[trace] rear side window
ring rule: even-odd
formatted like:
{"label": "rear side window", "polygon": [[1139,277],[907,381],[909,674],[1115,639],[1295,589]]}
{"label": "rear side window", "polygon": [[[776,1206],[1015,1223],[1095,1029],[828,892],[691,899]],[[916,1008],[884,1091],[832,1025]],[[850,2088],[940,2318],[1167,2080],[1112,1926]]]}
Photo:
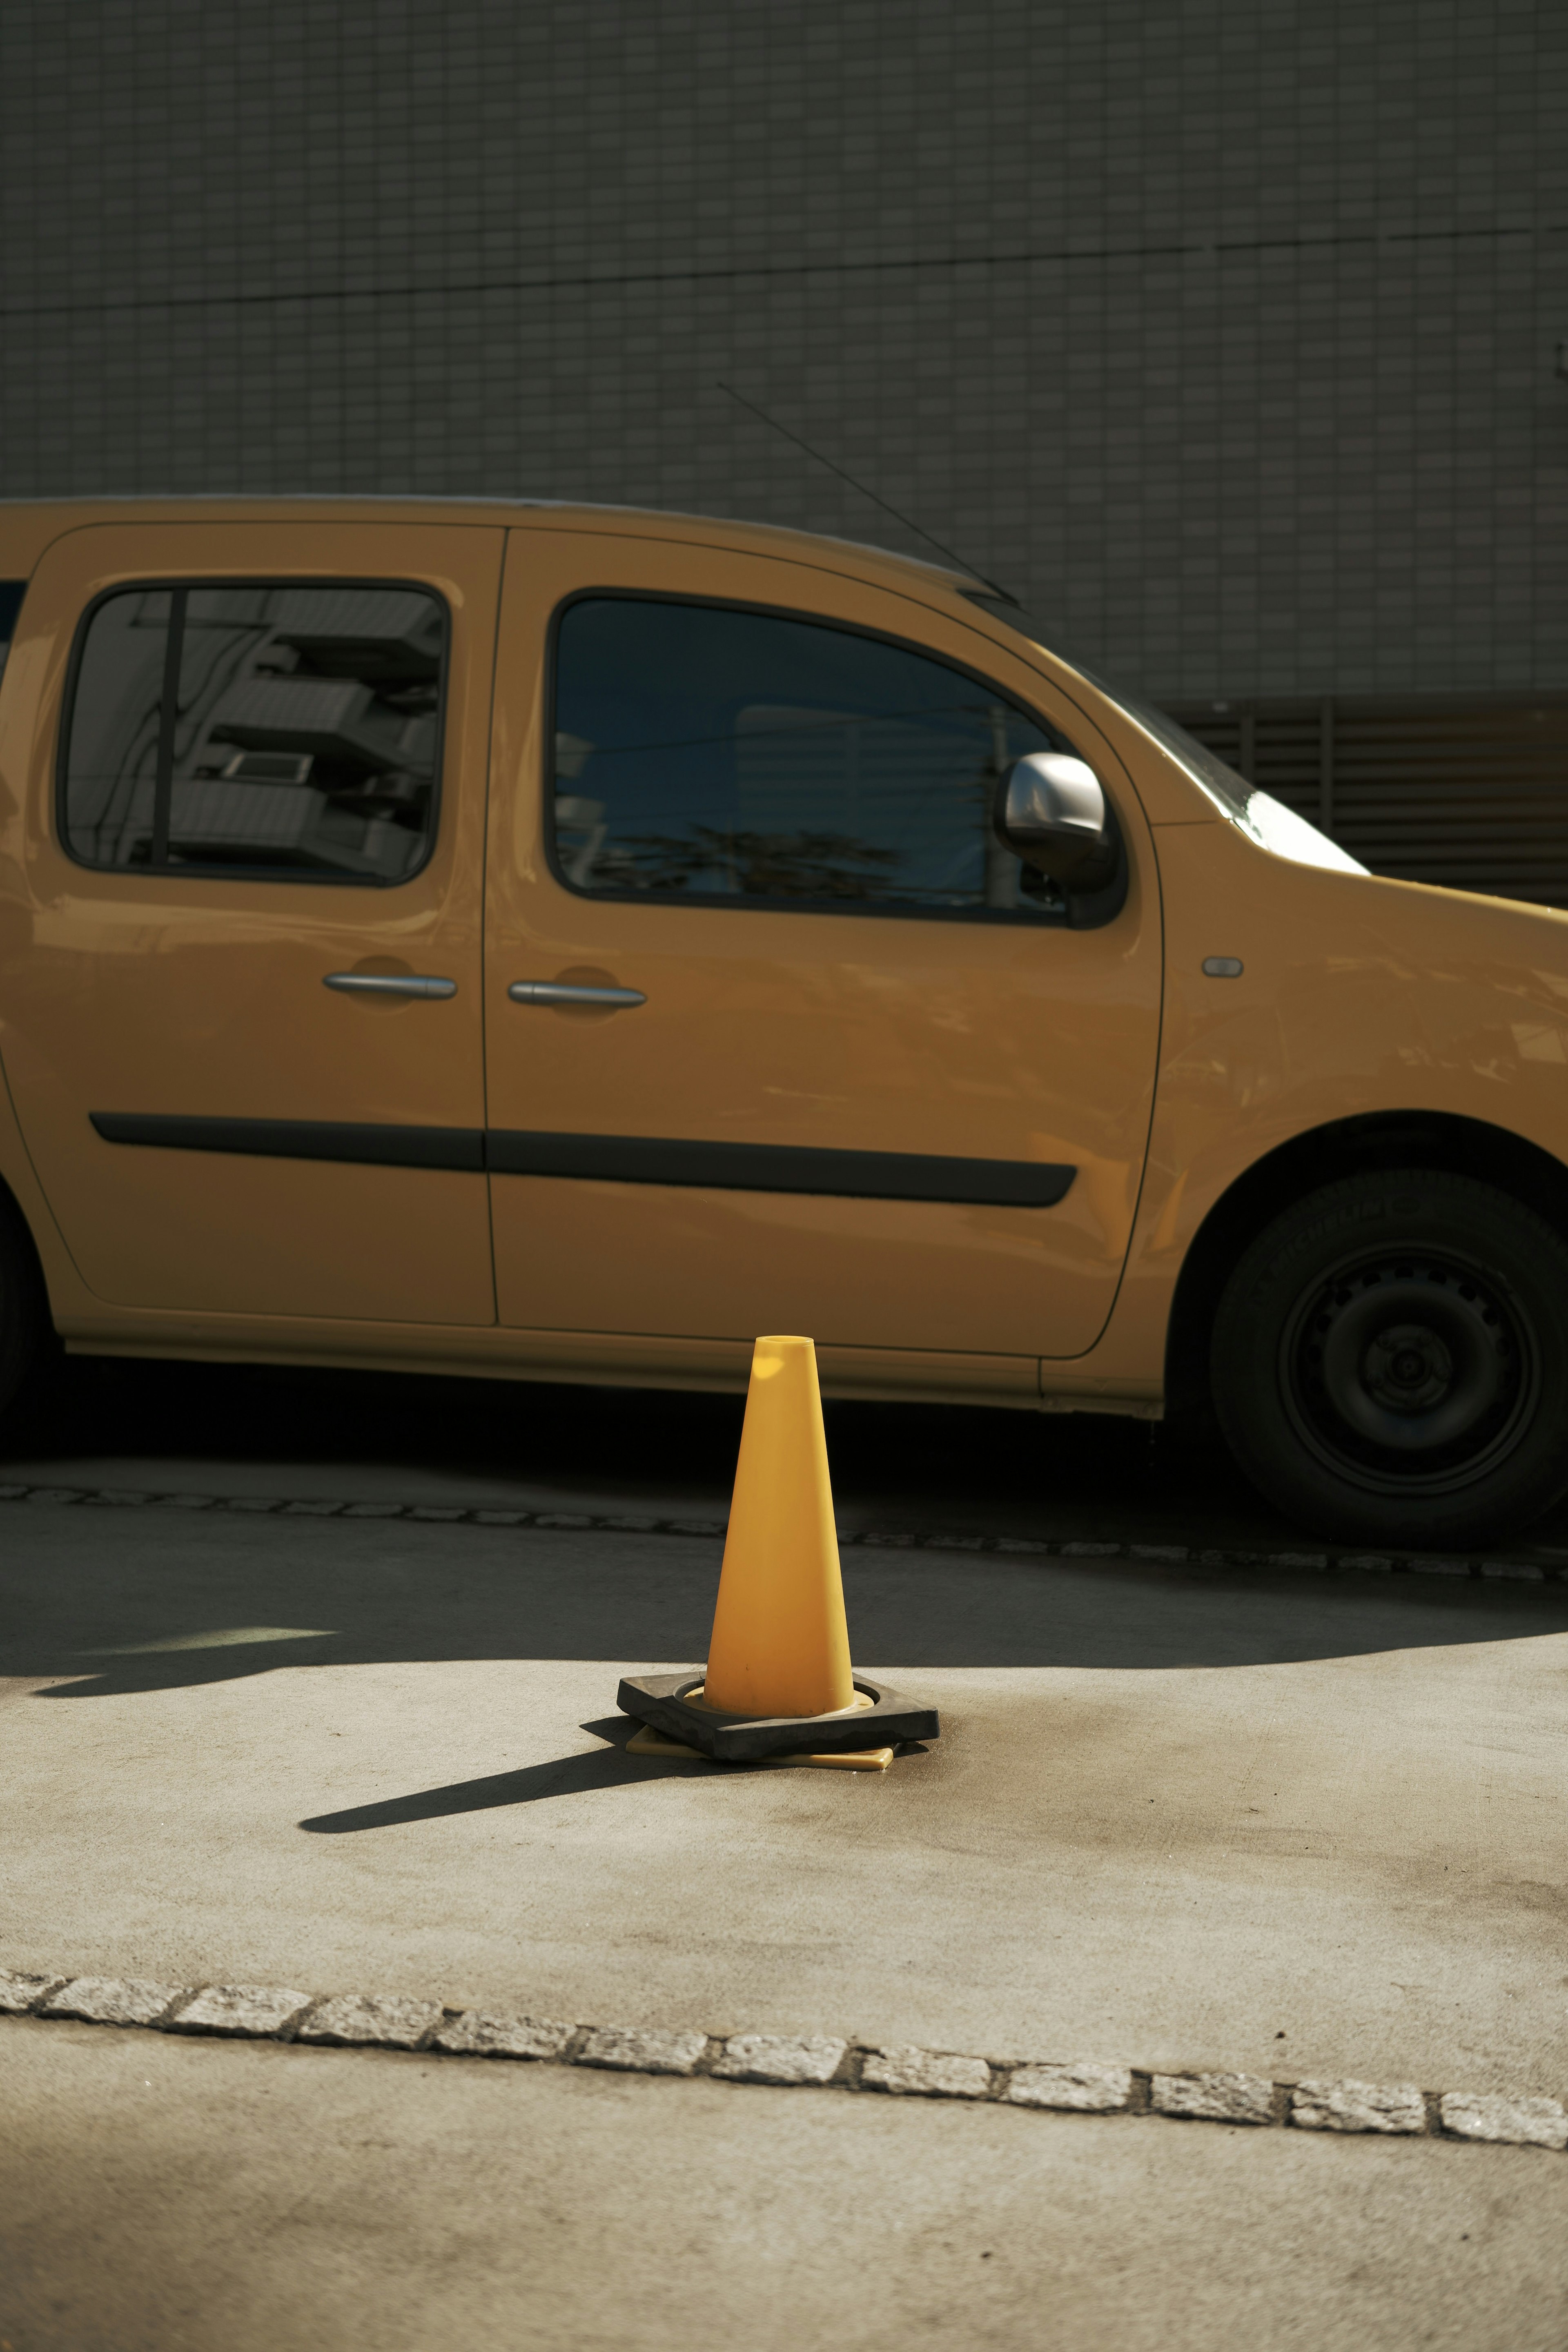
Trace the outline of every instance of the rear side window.
{"label": "rear side window", "polygon": [[555,871],[569,887],[599,896],[966,918],[1061,919],[1062,901],[1054,886],[1010,855],[994,835],[990,812],[999,775],[1026,752],[1071,749],[1060,736],[969,675],[898,644],[824,625],[756,611],[660,599],[590,596],[566,606],[557,625],[552,830]]}
{"label": "rear side window", "polygon": [[26,589],[26,583],[0,580],[0,675],[3,671]]}
{"label": "rear side window", "polygon": [[60,827],[68,853],[90,866],[396,884],[425,864],[434,838],[447,631],[445,605],[428,591],[397,586],[260,584],[240,587],[168,586],[116,591],[93,606],[79,641],[61,757]]}

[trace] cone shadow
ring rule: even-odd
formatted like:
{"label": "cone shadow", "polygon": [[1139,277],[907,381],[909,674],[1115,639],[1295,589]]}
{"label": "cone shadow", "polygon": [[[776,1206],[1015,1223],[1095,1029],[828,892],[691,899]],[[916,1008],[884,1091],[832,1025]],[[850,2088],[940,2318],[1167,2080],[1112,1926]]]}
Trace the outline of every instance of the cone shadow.
{"label": "cone shadow", "polygon": [[584,1724],[583,1728],[616,1744],[514,1770],[441,1786],[302,1820],[297,1826],[314,1835],[343,1835],[605,1790],[692,1769],[687,1765],[626,1757],[623,1743],[635,1727],[621,1717]]}

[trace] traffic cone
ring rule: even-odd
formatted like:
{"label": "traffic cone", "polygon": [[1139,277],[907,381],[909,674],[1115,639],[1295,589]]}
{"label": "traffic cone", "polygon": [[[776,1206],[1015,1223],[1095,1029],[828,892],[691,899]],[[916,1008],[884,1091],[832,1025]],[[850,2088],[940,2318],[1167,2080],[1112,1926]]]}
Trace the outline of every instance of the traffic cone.
{"label": "traffic cone", "polygon": [[936,1738],[940,1728],[937,1711],[914,1705],[852,1670],[814,1343],[797,1336],[769,1336],[755,1343],[730,1523],[706,1673],[623,1678],[617,1703],[645,1726],[629,1744],[629,1752],[885,1769],[896,1741]]}
{"label": "traffic cone", "polygon": [[814,1342],[808,1338],[773,1336],[755,1342],[726,1545],[707,1665],[703,1702],[715,1709],[752,1716],[812,1716],[837,1712],[856,1703]]}

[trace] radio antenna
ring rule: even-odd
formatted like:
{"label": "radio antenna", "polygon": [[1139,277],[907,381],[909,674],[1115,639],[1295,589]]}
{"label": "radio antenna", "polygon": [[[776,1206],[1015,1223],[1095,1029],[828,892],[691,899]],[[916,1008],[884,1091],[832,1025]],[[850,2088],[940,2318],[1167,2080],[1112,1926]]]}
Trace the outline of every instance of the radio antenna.
{"label": "radio antenna", "polygon": [[977,580],[1009,605],[1016,605],[1018,600],[902,512],[754,403],[721,380],[716,380],[718,388],[811,457],[942,554],[951,562]]}

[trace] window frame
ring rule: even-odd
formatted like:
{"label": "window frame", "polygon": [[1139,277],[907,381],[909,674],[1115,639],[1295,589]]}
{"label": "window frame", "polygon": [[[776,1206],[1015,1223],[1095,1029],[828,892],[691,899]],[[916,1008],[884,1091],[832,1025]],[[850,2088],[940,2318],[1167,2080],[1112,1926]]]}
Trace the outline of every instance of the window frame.
{"label": "window frame", "polygon": [[[131,881],[157,877],[391,890],[403,887],[426,871],[435,854],[442,819],[453,629],[450,602],[435,584],[416,578],[331,574],[200,577],[184,574],[119,581],[92,598],[79,616],[66,672],[55,765],[54,819],[57,840],[65,858],[84,871]],[[80,667],[90,626],[98,610],[120,595],[237,591],[356,589],[413,592],[425,595],[437,606],[443,619],[429,816],[423,854],[417,864],[397,878],[289,866],[184,862],[118,866],[101,865],[79,855],[71,845],[68,826],[68,756]],[[160,730],[166,724],[160,693]],[[171,603],[170,636],[174,632],[174,608]]]}
{"label": "window frame", "polygon": [[[558,855],[554,813],[554,777],[560,632],[566,614],[580,603],[607,601],[681,605],[789,621],[857,637],[923,658],[973,682],[1066,742],[1066,732],[1045,714],[998,688],[993,677],[922,643],[889,631],[773,603],[668,591],[600,585],[573,590],[552,612],[546,635],[546,668],[542,755],[545,764],[541,782],[544,859],[552,879],[573,897],[605,904],[820,915],[907,921],[961,922],[1041,930],[1076,929],[1068,902],[1058,908],[931,908],[838,898],[766,896],[742,892],[684,895],[631,888],[588,888],[569,880]],[[1115,799],[1097,763],[1088,761],[1120,824]]]}
{"label": "window frame", "polygon": [[[26,579],[0,578],[0,678],[3,678],[11,646],[15,641],[16,627],[21,616],[30,582]],[[16,603],[7,621],[5,608],[8,593],[16,591]]]}

